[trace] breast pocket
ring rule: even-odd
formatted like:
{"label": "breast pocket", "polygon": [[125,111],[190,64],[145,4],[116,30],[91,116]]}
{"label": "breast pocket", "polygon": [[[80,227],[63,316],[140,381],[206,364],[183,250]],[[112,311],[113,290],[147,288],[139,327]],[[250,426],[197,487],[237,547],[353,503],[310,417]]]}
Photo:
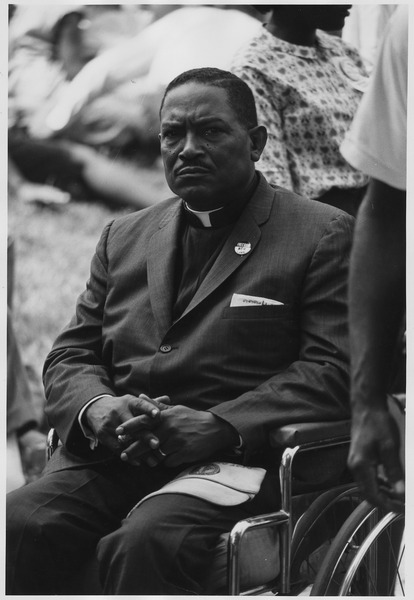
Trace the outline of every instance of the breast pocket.
{"label": "breast pocket", "polygon": [[242,320],[271,319],[288,318],[292,313],[292,308],[288,305],[279,304],[277,305],[265,305],[249,306],[227,307],[223,310],[222,317],[224,319],[244,319]]}
{"label": "breast pocket", "polygon": [[246,368],[260,368],[273,369],[278,365],[285,365],[297,359],[299,348],[299,334],[298,315],[291,305],[265,305],[259,306],[226,307],[223,311],[221,320],[223,328],[221,333],[227,338],[223,342],[231,345],[240,364],[245,364]]}

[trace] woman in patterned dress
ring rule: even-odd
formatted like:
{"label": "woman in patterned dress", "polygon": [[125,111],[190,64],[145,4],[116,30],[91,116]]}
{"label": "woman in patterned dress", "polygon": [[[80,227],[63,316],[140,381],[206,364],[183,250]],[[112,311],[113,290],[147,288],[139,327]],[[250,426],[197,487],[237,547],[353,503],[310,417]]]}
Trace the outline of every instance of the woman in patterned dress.
{"label": "woman in patterned dress", "polygon": [[340,32],[352,5],[268,5],[255,7],[264,12],[271,11],[270,18],[255,37],[236,54],[231,70],[248,83],[255,96],[259,119],[268,129],[269,138],[258,167],[272,184],[288,188],[301,195],[333,205],[355,215],[366,189],[367,177],[349,165],[340,153],[339,147],[350,125],[368,80],[368,76],[358,52],[331,32]]}

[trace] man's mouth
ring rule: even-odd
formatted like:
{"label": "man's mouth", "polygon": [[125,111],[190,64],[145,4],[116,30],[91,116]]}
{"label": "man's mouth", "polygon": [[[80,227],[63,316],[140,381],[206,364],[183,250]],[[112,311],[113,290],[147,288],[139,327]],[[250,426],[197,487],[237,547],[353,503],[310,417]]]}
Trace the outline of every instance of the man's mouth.
{"label": "man's mouth", "polygon": [[193,166],[188,165],[180,168],[176,170],[176,176],[190,176],[194,175],[194,176],[206,174],[208,171],[208,169],[204,167],[198,166],[193,165]]}

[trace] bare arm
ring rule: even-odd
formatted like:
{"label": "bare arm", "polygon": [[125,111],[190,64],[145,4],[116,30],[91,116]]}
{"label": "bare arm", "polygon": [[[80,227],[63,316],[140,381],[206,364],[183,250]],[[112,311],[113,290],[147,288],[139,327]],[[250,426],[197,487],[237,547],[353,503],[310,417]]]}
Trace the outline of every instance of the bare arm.
{"label": "bare arm", "polygon": [[352,404],[352,440],[349,464],[365,496],[373,503],[389,507],[389,503],[379,489],[377,481],[377,468],[381,464],[398,497],[402,498],[404,492],[403,471],[399,458],[399,440],[395,425],[388,411],[386,397],[390,382],[390,366],[392,365],[404,310],[405,272],[405,191],[398,190],[374,179],[371,183],[358,215],[351,259],[349,297],[352,380],[351,400]]}

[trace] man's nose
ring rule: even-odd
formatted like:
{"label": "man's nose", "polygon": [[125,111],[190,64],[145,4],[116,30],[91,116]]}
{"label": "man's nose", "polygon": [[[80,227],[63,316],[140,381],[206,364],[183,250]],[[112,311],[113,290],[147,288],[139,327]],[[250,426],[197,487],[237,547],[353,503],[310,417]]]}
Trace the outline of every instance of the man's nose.
{"label": "man's nose", "polygon": [[199,141],[198,136],[192,132],[188,132],[185,137],[183,141],[183,145],[180,152],[179,157],[185,159],[189,160],[196,157],[202,153],[202,148]]}

